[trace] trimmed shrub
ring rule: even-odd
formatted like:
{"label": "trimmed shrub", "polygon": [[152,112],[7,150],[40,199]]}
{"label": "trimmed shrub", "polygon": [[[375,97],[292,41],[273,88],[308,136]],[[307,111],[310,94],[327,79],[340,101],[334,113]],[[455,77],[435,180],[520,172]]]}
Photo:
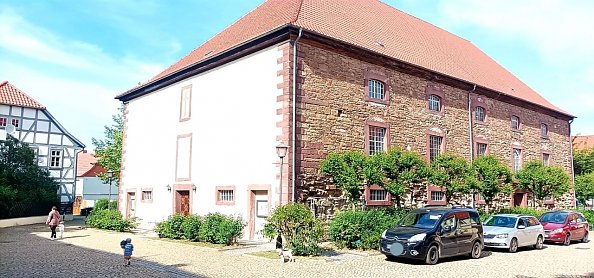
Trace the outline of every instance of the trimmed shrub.
{"label": "trimmed shrub", "polygon": [[201,226],[203,221],[202,217],[195,215],[190,215],[186,216],[181,226],[181,229],[183,233],[184,238],[191,241],[198,241],[198,237],[200,226]]}
{"label": "trimmed shrub", "polygon": [[271,240],[276,238],[279,231],[285,236],[286,244],[284,247],[291,249],[294,255],[304,255],[315,256],[321,254],[321,249],[318,244],[321,240],[323,233],[320,221],[314,217],[308,207],[303,204],[297,203],[292,203],[276,208],[271,216],[269,216],[264,228],[264,235]]}
{"label": "trimmed shrub", "polygon": [[115,210],[99,209],[101,210],[95,210],[88,216],[86,220],[86,224],[94,228],[113,230],[122,232],[129,231],[136,227],[135,219],[124,219],[119,211]]}
{"label": "trimmed shrub", "polygon": [[388,209],[352,210],[343,211],[336,214],[329,226],[329,234],[330,240],[334,242],[338,248],[361,249],[377,249],[382,232],[387,229],[396,225],[400,220],[409,210],[401,209],[395,209],[391,208]]}
{"label": "trimmed shrub", "polygon": [[93,208],[94,211],[105,210],[108,208],[109,200],[105,198],[104,198],[96,201]]}
{"label": "trimmed shrub", "polygon": [[159,236],[159,237],[164,238],[180,239],[184,238],[184,233],[182,229],[182,225],[185,219],[185,216],[181,214],[175,214],[170,216],[169,216],[167,220],[161,222],[156,225],[155,230]]}
{"label": "trimmed shrub", "polygon": [[237,238],[241,236],[244,225],[240,217],[235,218],[231,216],[227,216],[219,213],[209,213],[204,219],[199,229],[198,234],[199,241],[203,241],[218,244],[224,244],[229,245],[236,242]]}

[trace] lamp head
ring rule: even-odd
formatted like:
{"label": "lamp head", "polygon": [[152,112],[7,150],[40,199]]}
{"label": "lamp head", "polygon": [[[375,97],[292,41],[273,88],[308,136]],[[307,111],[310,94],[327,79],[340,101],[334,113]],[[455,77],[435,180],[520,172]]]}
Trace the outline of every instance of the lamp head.
{"label": "lamp head", "polygon": [[281,141],[276,147],[276,150],[278,157],[282,159],[283,158],[286,156],[288,150],[288,146],[286,145]]}

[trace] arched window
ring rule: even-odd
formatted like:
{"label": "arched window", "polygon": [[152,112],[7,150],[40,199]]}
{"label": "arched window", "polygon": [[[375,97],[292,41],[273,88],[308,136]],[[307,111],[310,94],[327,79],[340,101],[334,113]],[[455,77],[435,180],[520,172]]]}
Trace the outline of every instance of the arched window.
{"label": "arched window", "polygon": [[517,116],[513,115],[512,117],[511,115],[511,128],[517,130],[521,129],[520,128],[520,118]]}
{"label": "arched window", "polygon": [[475,109],[475,120],[480,122],[484,122],[485,120],[485,108],[481,107],[482,106],[477,106]]}
{"label": "arched window", "polygon": [[428,102],[429,110],[437,112],[440,112],[441,110],[441,99],[439,96],[432,94],[428,96]]}
{"label": "arched window", "polygon": [[548,137],[548,126],[546,124],[542,123],[541,123],[540,127],[540,131],[541,137]]}
{"label": "arched window", "polygon": [[369,79],[368,82],[368,94],[369,98],[374,99],[384,100],[385,98],[385,94],[384,87],[385,89],[384,83],[378,80],[374,79]]}

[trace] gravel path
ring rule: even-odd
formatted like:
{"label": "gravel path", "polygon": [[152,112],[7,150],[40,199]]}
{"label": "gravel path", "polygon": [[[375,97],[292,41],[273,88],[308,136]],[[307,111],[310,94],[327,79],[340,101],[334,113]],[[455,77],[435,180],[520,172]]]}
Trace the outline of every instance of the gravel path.
{"label": "gravel path", "polygon": [[[466,276],[481,277],[594,277],[594,242],[573,244],[569,247],[557,245],[548,245],[542,250],[521,249],[518,253],[512,254],[501,251],[484,251],[481,259],[473,260],[462,257],[447,259],[434,266],[428,266],[415,262],[389,262],[382,256],[368,256],[344,255],[327,259],[319,259],[297,258],[297,262],[281,264],[278,260],[269,259],[247,255],[245,249],[234,251],[225,251],[173,242],[164,241],[137,234],[109,232],[92,229],[78,229],[67,223],[67,229],[64,240],[48,241],[49,229],[41,225],[33,225],[0,229],[0,277],[275,277],[440,277],[462,277]],[[131,267],[120,266],[122,257],[118,241],[127,237],[132,238],[135,250]],[[262,246],[252,250],[264,250]]]}

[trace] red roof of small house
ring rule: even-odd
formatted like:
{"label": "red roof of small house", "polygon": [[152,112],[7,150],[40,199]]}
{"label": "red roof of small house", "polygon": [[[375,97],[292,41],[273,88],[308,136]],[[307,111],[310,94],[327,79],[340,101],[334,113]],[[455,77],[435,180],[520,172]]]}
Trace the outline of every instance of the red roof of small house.
{"label": "red roof of small house", "polygon": [[45,106],[44,106],[7,81],[3,81],[0,85],[0,104],[5,104],[14,106],[34,108],[41,109],[45,109]]}
{"label": "red roof of small house", "polygon": [[86,151],[78,152],[77,159],[77,177],[93,177],[100,173],[105,173],[106,171],[104,168],[96,164],[97,160],[94,154]]}
{"label": "red roof of small house", "polygon": [[582,150],[586,149],[590,149],[594,148],[594,135],[588,135],[586,136],[573,136],[572,140],[574,149]]}
{"label": "red roof of small house", "polygon": [[147,82],[117,97],[121,97],[199,62],[204,61],[284,26],[294,26],[303,30],[349,44],[407,63],[511,96],[572,117],[572,115],[553,105],[496,62],[470,42],[433,25],[376,0],[268,0],[244,16],[180,60]]}

